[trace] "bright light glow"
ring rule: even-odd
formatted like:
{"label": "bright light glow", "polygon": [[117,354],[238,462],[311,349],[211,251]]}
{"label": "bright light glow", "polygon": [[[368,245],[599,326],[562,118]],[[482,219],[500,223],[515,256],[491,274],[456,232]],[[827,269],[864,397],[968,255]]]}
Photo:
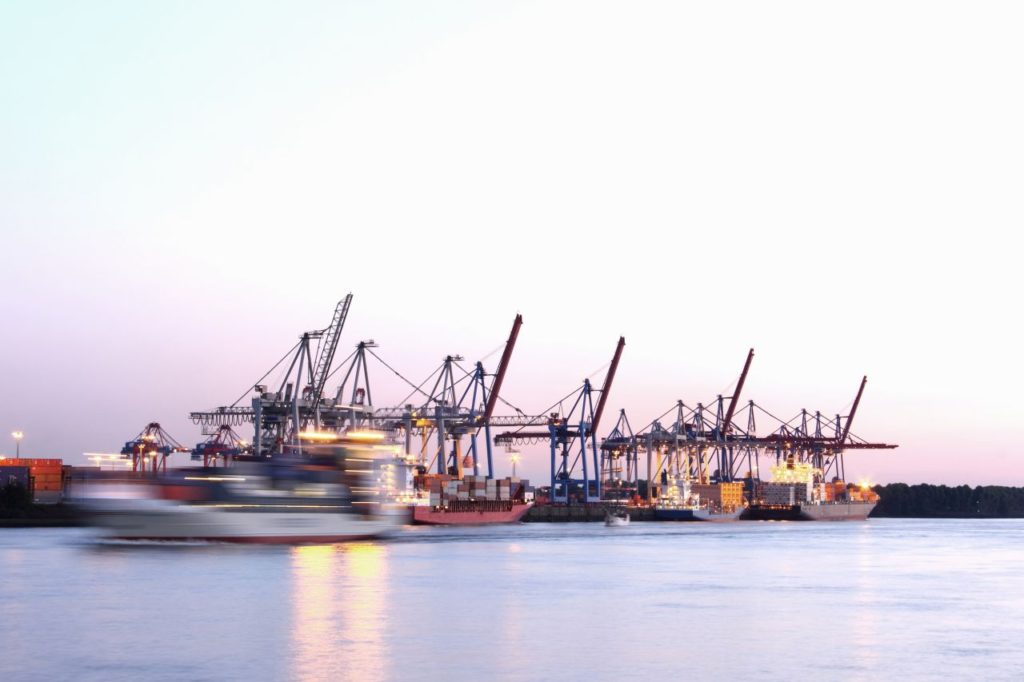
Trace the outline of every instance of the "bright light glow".
{"label": "bright light glow", "polygon": [[820,470],[815,469],[809,463],[795,462],[791,469],[785,464],[776,465],[771,467],[771,481],[781,483],[812,484],[816,473],[821,474]]}
{"label": "bright light glow", "polygon": [[16,441],[20,441],[23,437],[23,432],[19,430],[17,430],[12,432],[12,436]]}
{"label": "bright light glow", "polygon": [[321,432],[307,431],[299,433],[299,438],[305,440],[326,441],[337,440],[339,435],[329,432]]}
{"label": "bright light glow", "polygon": [[91,462],[95,466],[102,469],[105,465],[115,469],[131,469],[132,463],[130,459],[118,453],[93,453],[87,452],[82,455]]}
{"label": "bright light glow", "polygon": [[365,431],[353,431],[346,434],[347,438],[358,441],[377,442],[384,439],[384,434],[379,432]]}

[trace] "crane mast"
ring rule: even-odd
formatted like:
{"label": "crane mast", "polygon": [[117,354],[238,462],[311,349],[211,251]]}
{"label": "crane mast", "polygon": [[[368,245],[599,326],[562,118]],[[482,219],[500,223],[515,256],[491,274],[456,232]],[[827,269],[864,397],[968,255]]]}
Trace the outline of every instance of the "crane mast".
{"label": "crane mast", "polygon": [[320,353],[318,357],[316,367],[310,377],[310,384],[313,389],[313,395],[314,407],[318,406],[322,398],[324,389],[337,348],[341,333],[345,323],[353,296],[350,292],[337,304],[331,323],[323,333]]}

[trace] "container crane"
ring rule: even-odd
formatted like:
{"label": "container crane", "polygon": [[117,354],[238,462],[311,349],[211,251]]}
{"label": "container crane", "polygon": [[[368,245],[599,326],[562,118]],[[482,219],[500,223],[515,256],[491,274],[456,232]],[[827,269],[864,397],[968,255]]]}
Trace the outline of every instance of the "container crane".
{"label": "container crane", "polygon": [[593,389],[588,378],[584,379],[582,387],[566,398],[574,400],[572,406],[564,416],[559,412],[551,413],[547,419],[547,431],[523,431],[525,427],[535,425],[531,420],[518,430],[499,434],[494,442],[506,444],[528,442],[548,438],[551,460],[551,502],[570,504],[573,484],[572,474],[577,464],[581,464],[583,501],[587,503],[601,501],[601,475],[596,436],[596,431],[610,392],[625,343],[624,337],[620,337],[601,391],[601,395],[596,410],[593,401]]}
{"label": "container crane", "polygon": [[[382,427],[386,430],[403,430],[406,435],[406,454],[411,456],[411,437],[414,431],[423,439],[419,457],[424,468],[434,467],[437,473],[462,477],[467,466],[471,467],[475,476],[479,473],[481,455],[478,440],[482,429],[488,478],[494,478],[493,445],[490,426],[496,418],[493,413],[512,357],[522,323],[522,316],[517,313],[495,375],[486,373],[482,362],[476,362],[472,371],[465,370],[460,363],[465,359],[458,355],[447,355],[435,373],[437,377],[423,404],[417,408],[409,405],[402,409],[382,410],[379,414]],[[433,457],[427,458],[428,441],[432,435],[437,440]],[[469,436],[469,452],[463,457],[463,438]],[[467,386],[459,391],[460,384],[468,380]],[[456,369],[464,376],[457,376]]]}
{"label": "container crane", "polygon": [[134,439],[126,442],[120,453],[122,458],[131,460],[133,472],[144,472],[159,473],[166,472],[166,461],[168,456],[174,453],[190,452],[189,448],[184,447],[166,432],[159,423],[154,422],[148,424]]}
{"label": "container crane", "polygon": [[251,453],[250,444],[239,437],[234,431],[230,425],[220,425],[207,440],[197,444],[192,451],[192,461],[202,461],[204,467],[217,466],[218,462],[223,467],[229,466],[231,459]]}
{"label": "container crane", "polygon": [[[191,412],[190,416],[193,422],[205,426],[237,426],[244,423],[254,423],[253,452],[258,455],[281,454],[287,445],[300,450],[299,433],[311,426],[318,430],[322,423],[343,424],[352,410],[340,408],[324,398],[324,390],[330,375],[340,337],[349,313],[353,295],[349,292],[336,306],[330,323],[326,328],[303,333],[298,343],[254,384],[256,394],[251,400],[251,406],[238,406],[244,396],[231,405],[206,411]],[[288,360],[286,373],[276,390],[269,390],[268,386],[261,383]]]}

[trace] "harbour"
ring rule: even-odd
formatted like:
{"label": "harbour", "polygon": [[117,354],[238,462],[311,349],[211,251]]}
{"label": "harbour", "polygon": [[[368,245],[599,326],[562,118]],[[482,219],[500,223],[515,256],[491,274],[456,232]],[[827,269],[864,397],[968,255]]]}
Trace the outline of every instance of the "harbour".
{"label": "harbour", "polygon": [[[360,340],[346,359],[335,361],[354,298],[351,292],[339,301],[327,327],[301,333],[299,342],[232,404],[189,414],[207,438],[190,449],[155,421],[148,424],[117,453],[89,455],[94,467],[65,465],[61,459],[0,459],[0,474],[9,485],[20,486],[37,504],[68,502],[88,522],[117,539],[203,540],[314,543],[383,537],[402,524],[459,525],[606,520],[725,522],[743,520],[866,520],[878,499],[866,483],[846,482],[846,451],[891,450],[898,446],[865,440],[851,430],[868,380],[864,377],[846,415],[804,410],[786,422],[742,394],[755,353],[750,349],[730,395],[688,404],[682,400],[635,432],[623,407],[610,431],[602,425],[626,342],[620,337],[600,384],[584,378],[583,385],[544,410],[527,412],[500,396],[525,318],[517,314],[493,372],[479,360],[467,368],[461,355],[447,355],[431,375],[416,383],[379,356],[375,340]],[[376,405],[370,368],[373,359],[414,390],[397,405]],[[514,475],[523,447],[536,459],[545,440],[550,457],[550,477],[545,486]],[[512,476],[500,476],[501,458],[512,464]]]}

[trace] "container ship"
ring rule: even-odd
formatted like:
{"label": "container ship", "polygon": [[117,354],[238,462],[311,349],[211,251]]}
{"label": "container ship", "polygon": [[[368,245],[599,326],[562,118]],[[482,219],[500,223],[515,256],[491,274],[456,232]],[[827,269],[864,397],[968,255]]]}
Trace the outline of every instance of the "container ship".
{"label": "container ship", "polygon": [[866,520],[878,502],[878,496],[866,485],[848,485],[837,478],[830,483],[820,482],[820,471],[812,468],[809,464],[789,462],[772,468],[772,482],[757,483],[755,490],[755,501],[748,507],[743,516],[744,520],[798,520],[821,521]]}
{"label": "container ship", "polygon": [[92,478],[75,487],[73,501],[84,511],[89,522],[108,540],[200,541],[283,544],[330,543],[377,538],[391,533],[409,520],[408,507],[390,504],[378,483],[380,467],[371,466],[369,457],[351,458],[343,447],[330,456],[246,461],[235,461],[230,468],[179,468],[162,475],[143,478],[120,475]]}
{"label": "container ship", "polygon": [[668,486],[663,495],[659,496],[654,508],[654,518],[663,521],[709,521],[716,522],[737,520],[744,511],[743,500],[743,483],[694,484],[687,480],[668,480]]}
{"label": "container ship", "polygon": [[419,495],[413,507],[413,523],[428,525],[473,525],[519,523],[532,506],[532,502],[527,500],[529,481],[513,477],[498,479],[466,474],[462,479],[440,474],[426,474],[416,477],[415,485]]}

